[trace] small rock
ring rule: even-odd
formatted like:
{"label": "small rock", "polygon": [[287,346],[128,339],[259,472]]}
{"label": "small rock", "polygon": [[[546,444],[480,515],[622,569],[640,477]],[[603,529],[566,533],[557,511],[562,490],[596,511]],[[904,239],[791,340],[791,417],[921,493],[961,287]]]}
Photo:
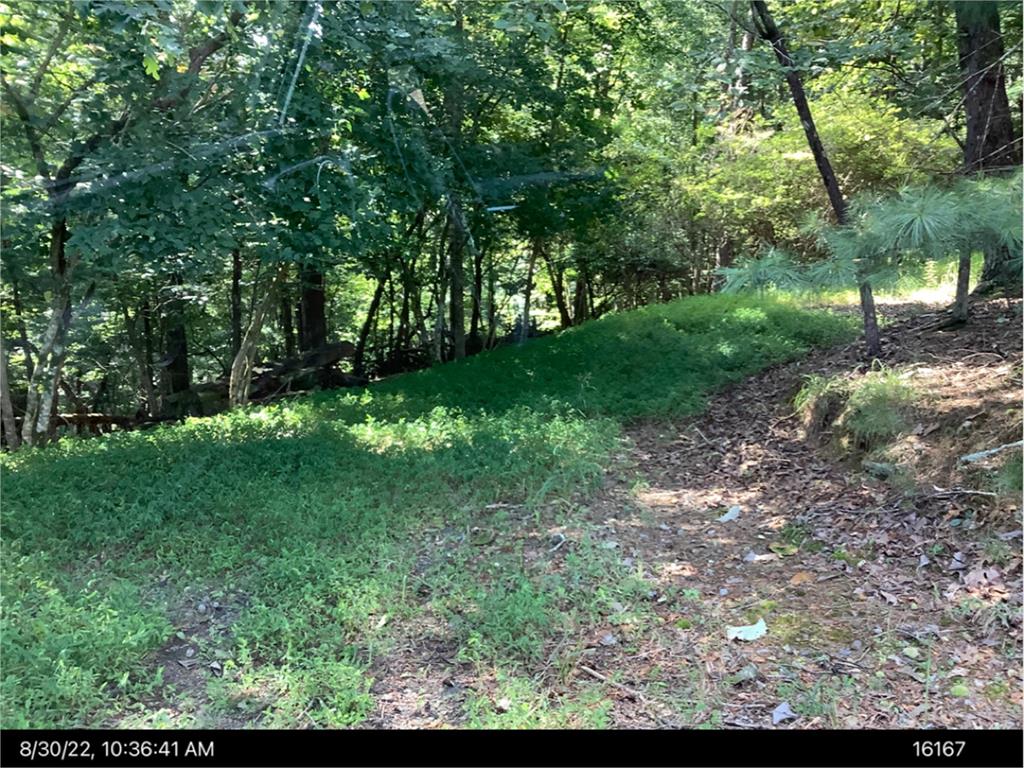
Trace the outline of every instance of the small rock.
{"label": "small rock", "polygon": [[659,524],[659,529],[663,531],[670,532],[672,531],[671,527],[664,523]]}
{"label": "small rock", "polygon": [[196,655],[195,654],[195,649],[191,647],[187,649],[185,654],[187,658],[191,658]]}
{"label": "small rock", "polygon": [[630,557],[625,557],[620,561],[623,566],[627,567],[631,567],[635,562],[634,558]]}
{"label": "small rock", "polygon": [[496,702],[496,707],[497,711],[503,713],[508,712],[511,708],[511,702],[507,697],[503,697]]}
{"label": "small rock", "polygon": [[606,646],[612,646],[617,645],[618,641],[614,635],[610,633],[606,633],[605,635],[601,637],[599,641],[601,645]]}
{"label": "small rock", "polygon": [[602,548],[610,550],[618,547],[619,546],[618,542],[614,541],[607,541],[602,543]]}
{"label": "small rock", "polygon": [[201,602],[197,605],[197,611],[200,613],[206,613],[207,609],[207,605],[205,603]]}
{"label": "small rock", "polygon": [[729,590],[726,588],[720,588],[719,593],[720,596],[725,596],[729,594]]}
{"label": "small rock", "polygon": [[614,613],[621,613],[626,610],[625,606],[621,603],[617,601],[612,601],[609,606]]}

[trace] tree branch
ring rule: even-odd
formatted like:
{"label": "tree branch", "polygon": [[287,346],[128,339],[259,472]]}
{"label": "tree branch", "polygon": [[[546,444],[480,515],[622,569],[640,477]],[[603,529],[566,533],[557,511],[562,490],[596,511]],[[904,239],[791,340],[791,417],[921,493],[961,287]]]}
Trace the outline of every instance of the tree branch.
{"label": "tree branch", "polygon": [[46,161],[40,140],[27,105],[12,85],[0,73],[0,82],[7,93],[22,124],[38,173],[45,179],[50,180],[50,168]]}
{"label": "tree branch", "polygon": [[32,81],[29,91],[30,96],[34,98],[37,96],[44,76],[56,52],[63,43],[70,26],[70,16],[64,16],[61,20],[56,34],[49,46],[47,52]]}

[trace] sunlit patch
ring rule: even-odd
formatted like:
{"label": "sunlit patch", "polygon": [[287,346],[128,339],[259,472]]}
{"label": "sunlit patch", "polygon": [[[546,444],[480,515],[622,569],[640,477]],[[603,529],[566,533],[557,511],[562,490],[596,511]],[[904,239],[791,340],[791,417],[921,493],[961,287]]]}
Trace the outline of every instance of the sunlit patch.
{"label": "sunlit patch", "polygon": [[637,493],[637,499],[643,504],[650,507],[655,507],[676,506],[679,502],[679,497],[677,493],[669,491],[652,491],[642,491]]}
{"label": "sunlit patch", "polygon": [[698,571],[693,565],[688,562],[673,562],[661,565],[658,569],[658,576],[662,578],[691,578],[697,575]]}

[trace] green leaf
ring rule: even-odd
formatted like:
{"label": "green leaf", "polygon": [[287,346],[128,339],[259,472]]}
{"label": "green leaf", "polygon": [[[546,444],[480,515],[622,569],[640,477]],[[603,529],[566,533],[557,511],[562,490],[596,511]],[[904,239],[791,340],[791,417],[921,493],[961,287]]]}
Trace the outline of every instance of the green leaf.
{"label": "green leaf", "polygon": [[143,63],[146,74],[156,80],[159,80],[159,64],[156,58],[150,55],[146,55],[143,60]]}

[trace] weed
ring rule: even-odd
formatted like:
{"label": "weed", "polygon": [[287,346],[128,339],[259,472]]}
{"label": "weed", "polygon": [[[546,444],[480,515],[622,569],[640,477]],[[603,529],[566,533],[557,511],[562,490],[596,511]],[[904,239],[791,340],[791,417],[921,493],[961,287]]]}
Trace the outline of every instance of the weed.
{"label": "weed", "polygon": [[1018,449],[1010,452],[1010,454],[996,472],[994,480],[995,490],[1003,495],[1020,499],[1024,486],[1024,452]]}
{"label": "weed", "polygon": [[855,700],[856,684],[853,678],[848,676],[842,676],[836,678],[822,677],[809,687],[797,682],[780,683],[778,687],[778,697],[788,702],[795,713],[809,717],[825,717],[832,727],[836,727],[839,720],[840,703],[846,708],[854,709],[856,705]]}
{"label": "weed", "polygon": [[568,728],[601,729],[609,727],[611,702],[602,698],[600,689],[596,686],[575,700],[553,701],[538,690],[536,684],[528,678],[513,676],[499,670],[497,689],[491,696],[471,692],[465,704],[466,727],[476,729],[561,729]]}
{"label": "weed", "polygon": [[841,418],[841,426],[856,448],[867,451],[910,429],[909,411],[918,396],[915,390],[896,372],[883,368],[866,375],[854,385]]}

